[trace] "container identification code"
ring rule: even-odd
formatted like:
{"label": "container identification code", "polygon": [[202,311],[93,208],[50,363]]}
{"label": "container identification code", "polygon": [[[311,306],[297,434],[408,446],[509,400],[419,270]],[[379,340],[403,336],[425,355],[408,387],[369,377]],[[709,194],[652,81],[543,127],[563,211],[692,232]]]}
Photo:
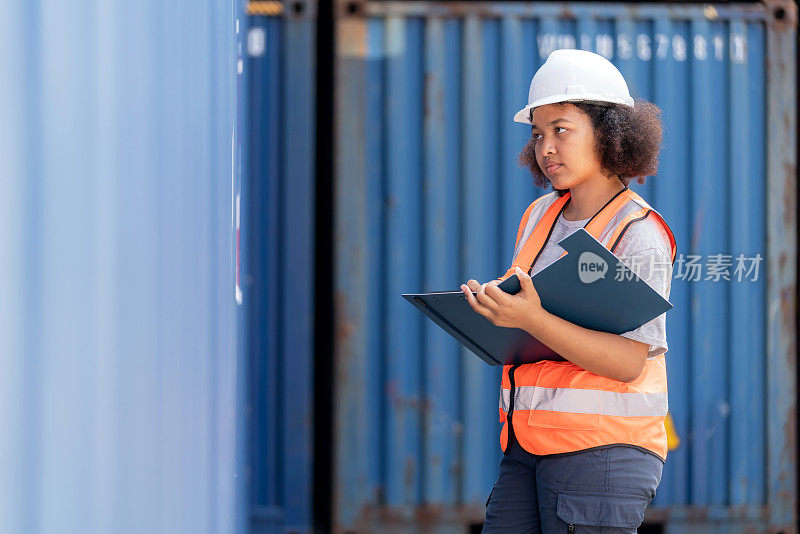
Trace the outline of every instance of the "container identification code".
{"label": "container identification code", "polygon": [[712,58],[718,61],[723,61],[727,55],[732,63],[747,63],[747,39],[743,33],[731,33],[727,39],[720,33],[709,38],[698,33],[691,38],[691,43],[687,42],[687,38],[679,34],[669,35],[657,33],[652,36],[643,33],[635,36],[627,33],[619,33],[616,42],[611,34],[600,33],[593,38],[588,34],[581,34],[578,43],[573,35],[567,34],[544,33],[537,36],[537,43],[540,57],[544,59],[554,50],[564,48],[575,48],[579,43],[581,49],[593,51],[610,60],[616,57],[620,59],[630,59],[634,57],[646,62],[654,58],[664,60],[670,57],[679,62],[686,61],[691,52],[695,60],[702,61]]}

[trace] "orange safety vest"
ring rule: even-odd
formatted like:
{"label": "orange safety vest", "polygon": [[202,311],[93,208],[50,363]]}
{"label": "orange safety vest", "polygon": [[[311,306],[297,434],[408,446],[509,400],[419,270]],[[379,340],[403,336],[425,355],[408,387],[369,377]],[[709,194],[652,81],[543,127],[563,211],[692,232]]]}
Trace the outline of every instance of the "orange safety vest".
{"label": "orange safety vest", "polygon": [[[649,450],[665,460],[667,453],[667,436],[664,424],[668,409],[665,359],[664,354],[647,359],[640,377],[628,383],[594,374],[568,361],[544,361],[528,364],[505,365],[503,369],[500,400],[501,444],[503,451],[507,450],[509,435],[515,437],[523,448],[533,454],[542,455],[572,452],[612,444],[629,444]],[[631,223],[650,217],[659,222],[670,242],[672,263],[677,255],[674,236],[663,218],[637,194],[627,187],[618,193],[588,221],[584,229],[612,252]],[[523,216],[518,231],[513,263],[502,279],[511,276],[517,266],[529,272],[543,250],[557,219],[569,200],[569,192],[560,197],[554,191],[539,198],[530,205]]]}

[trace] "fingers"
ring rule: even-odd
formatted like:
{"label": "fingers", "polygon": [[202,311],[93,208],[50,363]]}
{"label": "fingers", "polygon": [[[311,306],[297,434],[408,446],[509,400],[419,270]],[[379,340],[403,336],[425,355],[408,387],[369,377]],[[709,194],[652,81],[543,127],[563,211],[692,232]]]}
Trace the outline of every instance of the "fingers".
{"label": "fingers", "polygon": [[486,293],[486,289],[489,287],[496,289],[494,286],[490,286],[489,283],[485,283],[480,286],[476,296],[479,302],[487,307],[493,311],[497,309],[498,305],[496,301],[492,297]]}
{"label": "fingers", "polygon": [[466,284],[472,291],[479,291],[482,286],[495,286],[502,282],[500,280],[494,279],[484,284],[481,284],[474,279],[470,279]]}
{"label": "fingers", "polygon": [[465,284],[461,284],[461,290],[464,294],[469,304],[474,310],[482,315],[487,316],[491,314],[491,311],[485,306],[478,301],[469,286]]}
{"label": "fingers", "polygon": [[485,284],[485,291],[486,295],[499,304],[505,296],[505,292],[497,287],[500,282],[496,280],[494,280]]}
{"label": "fingers", "polygon": [[[494,313],[497,309],[498,305],[496,301],[486,294],[486,290],[490,283],[480,284],[471,278],[466,285],[461,285],[461,290],[465,295],[468,302],[474,310],[483,315],[488,317]],[[473,290],[477,293],[475,295],[471,294]],[[495,290],[494,284],[490,284]]]}
{"label": "fingers", "polygon": [[530,276],[524,271],[521,268],[517,267],[515,269],[515,273],[519,279],[522,291],[527,292],[535,289]]}

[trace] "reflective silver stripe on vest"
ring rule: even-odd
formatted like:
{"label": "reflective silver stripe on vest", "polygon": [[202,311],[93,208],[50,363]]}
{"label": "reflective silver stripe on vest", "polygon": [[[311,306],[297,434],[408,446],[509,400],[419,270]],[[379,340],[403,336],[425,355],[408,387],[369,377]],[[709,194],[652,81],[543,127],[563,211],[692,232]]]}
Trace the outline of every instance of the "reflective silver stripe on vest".
{"label": "reflective silver stripe on vest", "polygon": [[[521,386],[516,388],[515,397],[515,410],[540,410],[587,414],[595,414],[626,417],[649,416],[666,416],[668,409],[667,393],[626,393],[597,390],[562,388],[549,388],[533,386]],[[508,412],[510,401],[510,389],[501,389],[500,407],[504,412]]]}

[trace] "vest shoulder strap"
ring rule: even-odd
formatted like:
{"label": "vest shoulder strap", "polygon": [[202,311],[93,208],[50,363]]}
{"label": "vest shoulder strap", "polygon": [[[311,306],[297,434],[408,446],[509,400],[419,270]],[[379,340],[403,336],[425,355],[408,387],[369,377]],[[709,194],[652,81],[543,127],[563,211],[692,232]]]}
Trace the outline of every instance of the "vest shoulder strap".
{"label": "vest shoulder strap", "polygon": [[517,255],[520,242],[525,240],[531,232],[543,212],[554,202],[558,199],[557,193],[555,191],[541,196],[532,202],[528,207],[521,218],[516,238],[514,257]]}
{"label": "vest shoulder strap", "polygon": [[675,237],[671,229],[662,216],[645,201],[641,196],[634,192],[630,191],[629,199],[639,205],[642,209],[632,214],[620,225],[613,239],[613,244],[610,250],[613,251],[630,225],[637,221],[652,217],[664,230],[669,240],[671,251],[671,261],[674,263],[676,256],[677,249]]}

